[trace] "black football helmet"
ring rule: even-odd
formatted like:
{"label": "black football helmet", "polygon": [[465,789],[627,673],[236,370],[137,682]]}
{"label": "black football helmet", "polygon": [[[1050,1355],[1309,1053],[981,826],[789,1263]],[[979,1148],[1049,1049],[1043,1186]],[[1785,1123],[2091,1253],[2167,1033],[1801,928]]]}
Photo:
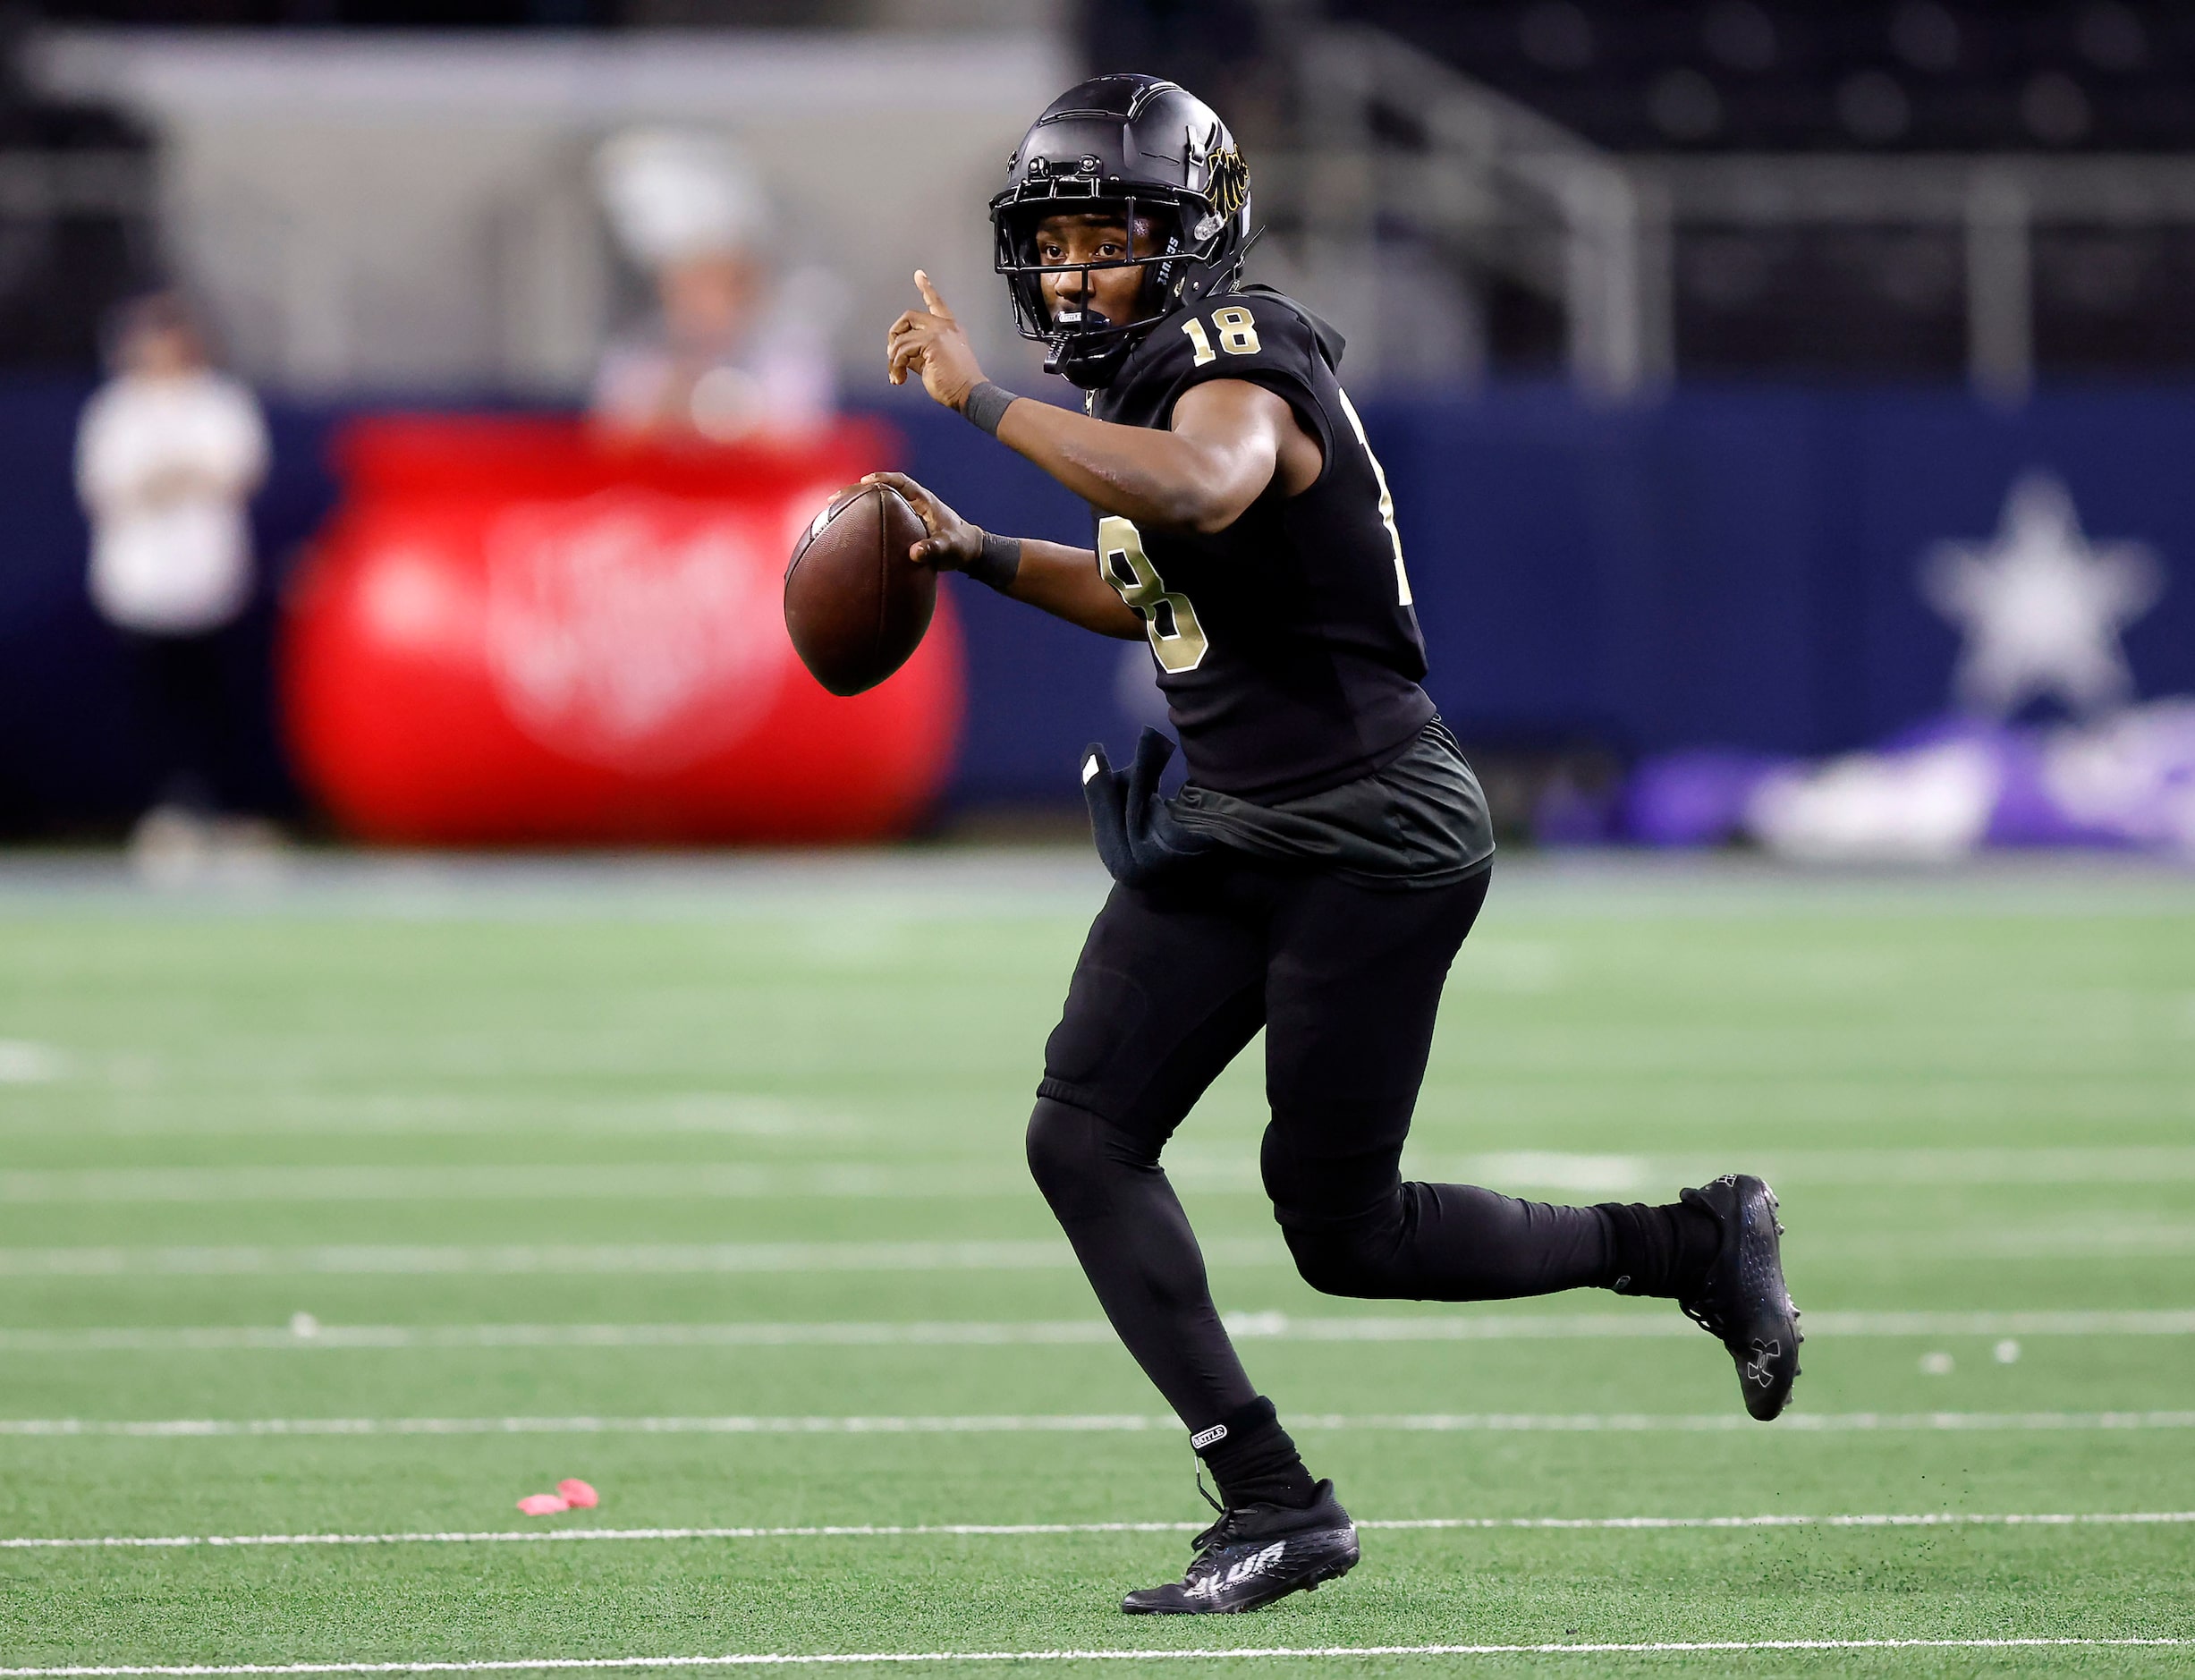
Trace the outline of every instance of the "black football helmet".
{"label": "black football helmet", "polygon": [[[1250,240],[1250,177],[1232,135],[1215,112],[1174,82],[1141,74],[1115,74],[1087,81],[1057,98],[1035,122],[1009,162],[1009,186],[990,202],[997,271],[1007,276],[1017,329],[1023,337],[1050,344],[1046,368],[1088,389],[1106,386],[1140,339],[1169,313],[1234,284]],[[1099,208],[1120,211],[1131,232],[1140,218],[1157,223],[1157,256],[1047,267],[1036,256],[1035,231],[1047,216]],[[1114,322],[1087,308],[1053,317],[1043,297],[1040,276],[1140,265],[1144,279],[1132,319]]]}

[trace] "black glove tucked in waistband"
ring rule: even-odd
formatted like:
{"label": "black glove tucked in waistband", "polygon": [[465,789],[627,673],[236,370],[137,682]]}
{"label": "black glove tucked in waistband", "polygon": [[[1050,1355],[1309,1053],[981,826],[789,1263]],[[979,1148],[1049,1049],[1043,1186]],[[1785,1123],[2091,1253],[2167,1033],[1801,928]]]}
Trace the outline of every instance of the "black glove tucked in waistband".
{"label": "black glove tucked in waistband", "polygon": [[1081,774],[1098,853],[1114,879],[1134,888],[1152,886],[1199,855],[1213,849],[1215,843],[1188,832],[1174,816],[1171,802],[1158,794],[1160,776],[1174,751],[1174,743],[1162,733],[1147,727],[1140,737],[1132,764],[1126,773],[1113,771],[1102,745],[1091,744],[1084,754]]}

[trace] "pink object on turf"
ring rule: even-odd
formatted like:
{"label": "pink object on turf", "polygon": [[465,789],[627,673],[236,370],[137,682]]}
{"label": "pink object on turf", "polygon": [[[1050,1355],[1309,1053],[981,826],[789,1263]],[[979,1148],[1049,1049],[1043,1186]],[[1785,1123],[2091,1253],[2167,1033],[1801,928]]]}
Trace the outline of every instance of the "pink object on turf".
{"label": "pink object on turf", "polygon": [[593,1508],[598,1505],[599,1498],[597,1490],[589,1483],[577,1478],[568,1478],[557,1483],[557,1492],[572,1508]]}
{"label": "pink object on turf", "polygon": [[558,1513],[570,1509],[570,1501],[557,1494],[543,1493],[527,1496],[517,1502],[517,1508],[527,1515],[540,1515]]}

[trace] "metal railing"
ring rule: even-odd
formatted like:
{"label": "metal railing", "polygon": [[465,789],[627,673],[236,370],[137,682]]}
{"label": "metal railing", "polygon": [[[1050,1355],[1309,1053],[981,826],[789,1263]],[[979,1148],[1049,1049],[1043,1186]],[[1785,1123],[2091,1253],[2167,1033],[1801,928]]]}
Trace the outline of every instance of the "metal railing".
{"label": "metal railing", "polygon": [[1858,226],[1937,228],[1962,235],[1968,378],[1978,393],[1996,402],[2016,404],[2031,390],[2035,375],[2034,234],[2044,227],[2144,229],[2195,225],[2195,157],[2164,156],[2032,157],[2015,154],[1886,156],[1734,155],[1636,159],[1630,173],[1674,224],[1762,228]]}
{"label": "metal railing", "polygon": [[[1375,273],[1383,237],[1407,229],[1478,277],[1504,277],[1553,302],[1563,313],[1566,367],[1576,387],[1596,401],[1632,400],[1664,385],[1675,370],[1675,250],[1687,228],[1928,227],[1957,233],[1962,246],[1967,377],[1986,399],[2016,404],[2031,388],[2035,376],[2034,233],[2044,226],[2151,228],[2195,225],[2195,157],[2176,156],[1877,155],[1614,155],[1393,36],[1368,27],[1318,22],[1287,10],[1275,14],[1295,77],[1298,115],[1292,145],[1259,157],[1260,196],[1310,268]],[[1394,333],[1374,318],[1370,358],[1390,345]]]}
{"label": "metal railing", "polygon": [[[1470,266],[1502,274],[1555,301],[1564,312],[1568,364],[1579,386],[1598,397],[1624,398],[1667,373],[1668,343],[1650,286],[1650,243],[1641,226],[1639,186],[1622,162],[1554,123],[1385,32],[1360,25],[1293,24],[1286,29],[1298,91],[1298,132],[1293,148],[1259,158],[1260,185],[1301,244],[1307,266],[1328,268],[1373,259],[1382,222],[1406,222]],[[1415,131],[1423,145],[1405,151],[1378,140],[1384,119]]]}

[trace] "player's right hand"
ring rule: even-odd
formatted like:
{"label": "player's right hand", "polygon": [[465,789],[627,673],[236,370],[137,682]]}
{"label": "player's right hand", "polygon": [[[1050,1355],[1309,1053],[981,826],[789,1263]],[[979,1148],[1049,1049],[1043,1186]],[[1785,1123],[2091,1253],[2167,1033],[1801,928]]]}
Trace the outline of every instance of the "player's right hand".
{"label": "player's right hand", "polygon": [[892,471],[868,474],[862,483],[886,485],[902,495],[922,522],[929,535],[910,547],[909,556],[913,563],[931,565],[942,570],[963,570],[981,557],[984,531],[961,518],[955,512],[908,476]]}
{"label": "player's right hand", "polygon": [[887,378],[893,385],[903,384],[909,372],[916,372],[932,400],[958,412],[970,393],[985,378],[964,330],[925,271],[916,270],[913,278],[927,307],[903,312],[887,332]]}

